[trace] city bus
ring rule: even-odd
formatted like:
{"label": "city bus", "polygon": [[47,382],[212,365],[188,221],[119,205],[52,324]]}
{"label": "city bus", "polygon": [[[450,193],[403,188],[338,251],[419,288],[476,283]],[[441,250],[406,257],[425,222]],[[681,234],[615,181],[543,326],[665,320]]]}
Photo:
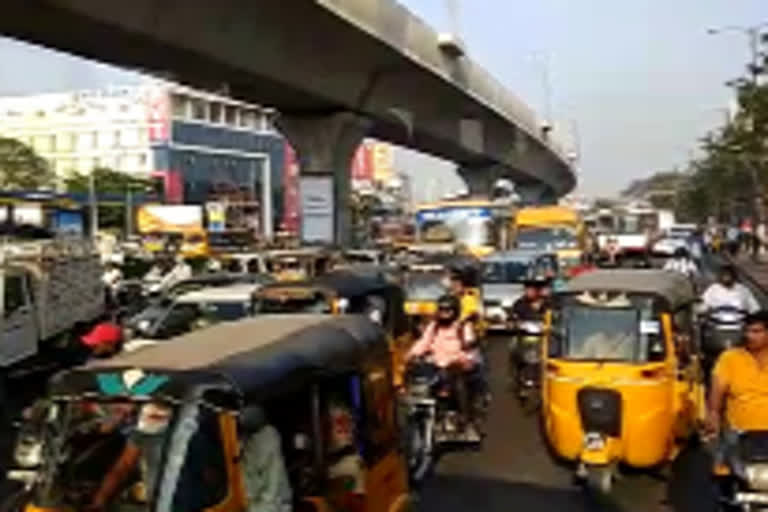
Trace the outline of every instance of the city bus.
{"label": "city bus", "polygon": [[577,264],[581,257],[582,252],[587,249],[588,242],[586,228],[581,215],[577,210],[562,206],[525,207],[518,211],[514,221],[514,244],[515,248],[556,253],[559,263],[565,267]]}
{"label": "city bus", "polygon": [[415,238],[418,245],[450,245],[454,247],[461,246],[477,257],[482,257],[501,249],[506,249],[510,238],[510,219],[514,216],[515,206],[508,203],[491,201],[486,199],[468,199],[464,200],[449,200],[417,206],[415,213]]}

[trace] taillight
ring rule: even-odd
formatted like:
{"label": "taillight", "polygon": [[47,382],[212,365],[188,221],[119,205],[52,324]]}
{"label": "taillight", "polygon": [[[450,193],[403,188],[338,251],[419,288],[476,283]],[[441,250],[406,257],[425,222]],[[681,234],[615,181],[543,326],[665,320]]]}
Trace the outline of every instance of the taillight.
{"label": "taillight", "polygon": [[655,369],[650,369],[642,370],[640,373],[641,378],[654,379],[658,378],[663,377],[664,373],[664,368],[659,368]]}

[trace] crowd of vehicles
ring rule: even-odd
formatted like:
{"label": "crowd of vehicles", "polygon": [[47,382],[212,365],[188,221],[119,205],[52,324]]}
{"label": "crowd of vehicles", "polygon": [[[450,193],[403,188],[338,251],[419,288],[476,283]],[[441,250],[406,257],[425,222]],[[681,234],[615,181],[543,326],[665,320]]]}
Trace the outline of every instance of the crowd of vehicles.
{"label": "crowd of vehicles", "polygon": [[[675,255],[664,242],[687,245],[697,227],[671,223],[664,213],[627,209],[613,234],[590,229],[575,210],[562,207],[517,208],[507,203],[453,201],[418,209],[414,243],[340,251],[322,247],[262,248],[238,244],[218,252],[194,253],[206,263],[193,272],[183,258],[187,249],[164,246],[146,277],[106,283],[99,256],[89,245],[54,241],[7,245],[1,254],[3,364],[10,369],[49,347],[66,350],[103,317],[108,305],[121,314],[122,337],[116,350],[54,378],[47,396],[25,414],[10,477],[25,486],[14,498],[28,510],[69,510],[103,505],[102,501],[158,510],[242,510],[252,496],[243,475],[249,474],[246,437],[271,424],[280,436],[292,506],[297,510],[406,511],[412,496],[446,451],[482,447],[488,403],[485,331],[491,330],[507,344],[509,385],[527,413],[540,415],[542,432],[553,454],[572,465],[575,477],[601,492],[610,492],[619,467],[656,468],[670,462],[700,433],[705,417],[706,384],[718,355],[739,343],[747,311],[722,307],[697,315],[698,297],[691,278],[668,270],[596,269],[589,258],[605,252],[618,231],[633,232],[646,225],[642,257]],[[461,369],[434,363],[433,355],[413,355],[413,347],[438,330],[447,296],[456,302],[457,340],[462,351],[471,349],[478,363]],[[147,457],[162,450],[151,471],[125,471],[126,486],[109,483],[136,440],[128,434],[158,419],[165,423]],[[754,467],[762,464],[759,433],[744,434],[742,457],[753,476],[737,479],[736,491],[763,500]],[[629,245],[602,258],[613,267],[633,252]]]}

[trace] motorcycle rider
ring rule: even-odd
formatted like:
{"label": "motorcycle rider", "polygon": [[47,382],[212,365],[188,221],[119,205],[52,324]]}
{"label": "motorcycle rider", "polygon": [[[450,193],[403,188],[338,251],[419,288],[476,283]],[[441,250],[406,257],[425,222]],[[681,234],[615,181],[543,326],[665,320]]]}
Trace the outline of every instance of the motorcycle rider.
{"label": "motorcycle rider", "polygon": [[731,265],[723,265],[720,269],[718,281],[709,286],[702,296],[703,305],[706,310],[712,310],[725,307],[732,307],[750,313],[754,313],[759,310],[759,304],[750,290],[745,286],[737,281],[736,272],[735,268]]}
{"label": "motorcycle rider", "polygon": [[718,462],[725,462],[738,440],[737,431],[761,431],[768,430],[768,310],[761,310],[747,316],[745,323],[745,345],[727,349],[720,356],[713,370],[707,421],[707,433],[714,437],[720,433],[720,444],[717,451]]}
{"label": "motorcycle rider", "polygon": [[546,296],[541,292],[544,284],[542,280],[531,278],[524,281],[524,292],[522,296],[516,300],[512,307],[511,313],[514,322],[531,321],[541,321],[546,308]]}
{"label": "motorcycle rider", "polygon": [[446,371],[452,382],[459,408],[460,424],[464,426],[467,437],[471,440],[479,440],[480,436],[474,423],[467,385],[467,374],[476,368],[482,362],[473,324],[461,318],[461,304],[455,295],[443,295],[438,300],[436,318],[429,323],[419,340],[414,343],[406,357],[408,363],[418,358],[426,358],[428,363]]}

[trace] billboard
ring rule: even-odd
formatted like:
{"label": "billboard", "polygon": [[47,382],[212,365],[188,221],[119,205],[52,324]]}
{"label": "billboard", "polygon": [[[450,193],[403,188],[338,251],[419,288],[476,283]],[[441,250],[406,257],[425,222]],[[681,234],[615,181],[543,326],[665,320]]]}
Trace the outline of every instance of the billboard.
{"label": "billboard", "polygon": [[286,141],[284,147],[283,191],[283,200],[282,229],[294,233],[299,233],[300,215],[299,184],[299,166],[295,151]]}
{"label": "billboard", "polygon": [[147,90],[145,101],[147,121],[149,125],[149,139],[150,143],[158,143],[167,142],[170,138],[170,115],[169,96],[162,88],[156,87],[152,87]]}
{"label": "billboard", "polygon": [[391,144],[380,142],[374,142],[370,144],[372,156],[373,177],[376,182],[383,183],[388,183],[394,175],[394,150]]}
{"label": "billboard", "polygon": [[372,186],[374,182],[374,169],[373,162],[372,145],[368,143],[361,143],[358,147],[354,155],[351,165],[351,176],[353,188],[362,188],[368,186]]}
{"label": "billboard", "polygon": [[301,177],[299,182],[300,186],[301,220],[302,218],[301,235],[302,241],[312,243],[332,243],[334,232],[334,213],[333,176],[313,176],[311,177]]}
{"label": "billboard", "polygon": [[143,205],[138,208],[136,226],[140,234],[157,232],[172,233],[191,233],[203,231],[203,208],[199,205]]}

